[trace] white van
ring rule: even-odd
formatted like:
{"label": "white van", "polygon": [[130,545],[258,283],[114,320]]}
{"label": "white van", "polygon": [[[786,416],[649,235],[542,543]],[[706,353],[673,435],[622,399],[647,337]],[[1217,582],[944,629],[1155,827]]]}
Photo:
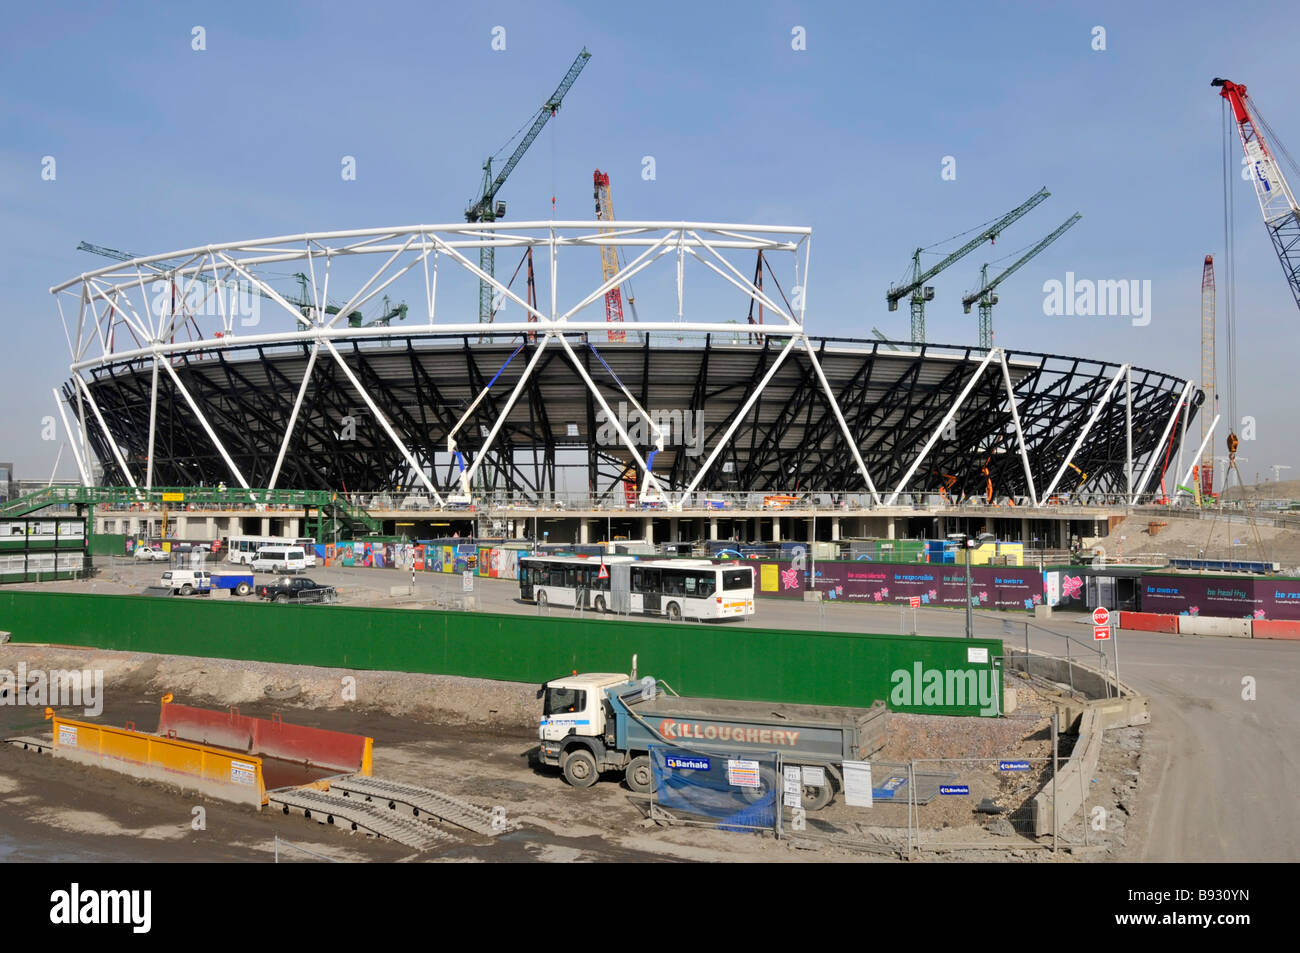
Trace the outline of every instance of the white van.
{"label": "white van", "polygon": [[306,553],[302,547],[267,547],[258,550],[249,564],[254,572],[303,572],[307,567]]}
{"label": "white van", "polygon": [[211,572],[202,570],[185,570],[177,569],[163,572],[159,585],[177,591],[182,595],[190,595],[196,592],[208,592],[211,588]]}

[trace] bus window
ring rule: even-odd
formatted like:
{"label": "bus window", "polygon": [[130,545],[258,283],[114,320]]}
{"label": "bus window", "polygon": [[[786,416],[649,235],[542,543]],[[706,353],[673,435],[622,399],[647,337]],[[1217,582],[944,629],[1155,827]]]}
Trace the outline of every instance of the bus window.
{"label": "bus window", "polygon": [[723,591],[732,591],[752,588],[752,571],[748,569],[742,570],[728,570],[723,573]]}

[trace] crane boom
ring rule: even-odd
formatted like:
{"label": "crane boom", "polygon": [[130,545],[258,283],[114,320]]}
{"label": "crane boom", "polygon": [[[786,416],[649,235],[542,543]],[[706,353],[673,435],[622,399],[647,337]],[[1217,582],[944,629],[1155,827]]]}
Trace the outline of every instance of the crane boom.
{"label": "crane boom", "polygon": [[988,263],[984,264],[981,269],[981,288],[965,296],[962,301],[964,313],[970,313],[972,303],[979,302],[979,342],[981,347],[993,347],[992,309],[998,300],[994,290],[1006,279],[1016,272],[1026,263],[1051,244],[1082,218],[1081,214],[1077,212],[1039,242],[999,275],[990,281],[988,277]]}
{"label": "crane boom", "polygon": [[[985,282],[980,289],[965,296],[962,301],[964,313],[969,313],[972,304],[981,297],[993,291],[1002,282],[1057,239],[1066,231],[1081,219],[1081,214],[1077,212],[1060,226],[1038,243],[1004,271],[991,281]],[[983,268],[987,269],[988,265],[984,264]]]}
{"label": "crane boom", "polygon": [[[538,111],[531,126],[494,178],[492,170],[492,156],[485,160],[482,168],[484,173],[479,197],[473,200],[465,212],[466,222],[492,222],[505,215],[505,204],[495,202],[496,194],[550,119],[556,115],[564,97],[575,82],[591,55],[584,47],[571,65],[563,80]],[[479,279],[479,323],[490,323],[494,312],[492,287],[486,280]],[[485,246],[479,249],[479,268],[489,276],[494,276],[495,247]]]}
{"label": "crane boom", "polygon": [[1263,217],[1296,303],[1300,307],[1300,209],[1272,151],[1257,128],[1257,110],[1252,114],[1253,102],[1247,94],[1247,86],[1216,77],[1211,85],[1220,89],[1220,95],[1231,105],[1245,155],[1249,166]]}
{"label": "crane boom", "polygon": [[926,282],[988,240],[994,240],[1003,230],[1049,197],[1050,193],[1043,187],[1021,205],[1004,215],[962,246],[925,271],[921,271],[920,258],[923,248],[916,249],[913,256],[913,278],[909,284],[889,288],[886,296],[889,310],[897,310],[898,301],[910,294],[912,309],[912,339],[914,343],[924,343],[924,302],[933,299],[933,289],[924,286]]}
{"label": "crane boom", "polygon": [[466,209],[466,222],[493,221],[497,217],[492,204],[496,194],[548,121],[557,113],[563,99],[592,55],[584,47],[571,65],[566,75],[554,92],[539,109],[531,126],[494,179],[491,174],[491,157],[484,162],[485,177],[480,196]]}

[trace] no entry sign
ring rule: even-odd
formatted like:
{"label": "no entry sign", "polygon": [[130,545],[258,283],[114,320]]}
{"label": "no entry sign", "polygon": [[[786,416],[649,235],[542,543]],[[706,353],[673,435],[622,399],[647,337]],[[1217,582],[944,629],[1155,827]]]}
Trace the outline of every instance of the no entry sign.
{"label": "no entry sign", "polygon": [[1092,618],[1095,626],[1109,626],[1110,617],[1109,610],[1105,607],[1099,606],[1092,612]]}

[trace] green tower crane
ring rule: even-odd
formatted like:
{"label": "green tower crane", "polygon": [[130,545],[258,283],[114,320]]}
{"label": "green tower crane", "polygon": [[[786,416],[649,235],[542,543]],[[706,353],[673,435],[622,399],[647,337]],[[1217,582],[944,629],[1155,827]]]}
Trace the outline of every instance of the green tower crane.
{"label": "green tower crane", "polygon": [[964,313],[969,313],[974,302],[979,301],[979,345],[990,349],[993,345],[992,309],[998,302],[998,297],[994,292],[998,285],[1058,238],[1081,219],[1081,214],[1077,212],[1034,246],[1003,272],[990,282],[988,278],[988,263],[981,266],[980,288],[964,297],[962,302]]}
{"label": "green tower crane", "polygon": [[[495,202],[496,194],[551,117],[555,116],[563,99],[578,77],[591,55],[584,47],[573,62],[561,83],[538,111],[530,127],[495,177],[492,170],[492,156],[483,163],[483,178],[479,197],[473,200],[465,212],[466,222],[492,222],[505,216],[505,202]],[[487,323],[491,320],[493,299],[492,286],[480,278],[479,323]],[[486,246],[479,249],[479,268],[489,276],[494,276],[494,247]]]}
{"label": "green tower crane", "polygon": [[983,229],[980,233],[929,269],[922,271],[920,257],[925,248],[916,248],[913,257],[913,277],[911,282],[901,286],[891,287],[886,295],[889,311],[897,310],[899,299],[911,294],[911,328],[912,342],[918,344],[925,343],[925,302],[934,299],[934,288],[924,284],[987,240],[994,240],[1008,226],[1051,195],[1044,186],[1024,203]]}

